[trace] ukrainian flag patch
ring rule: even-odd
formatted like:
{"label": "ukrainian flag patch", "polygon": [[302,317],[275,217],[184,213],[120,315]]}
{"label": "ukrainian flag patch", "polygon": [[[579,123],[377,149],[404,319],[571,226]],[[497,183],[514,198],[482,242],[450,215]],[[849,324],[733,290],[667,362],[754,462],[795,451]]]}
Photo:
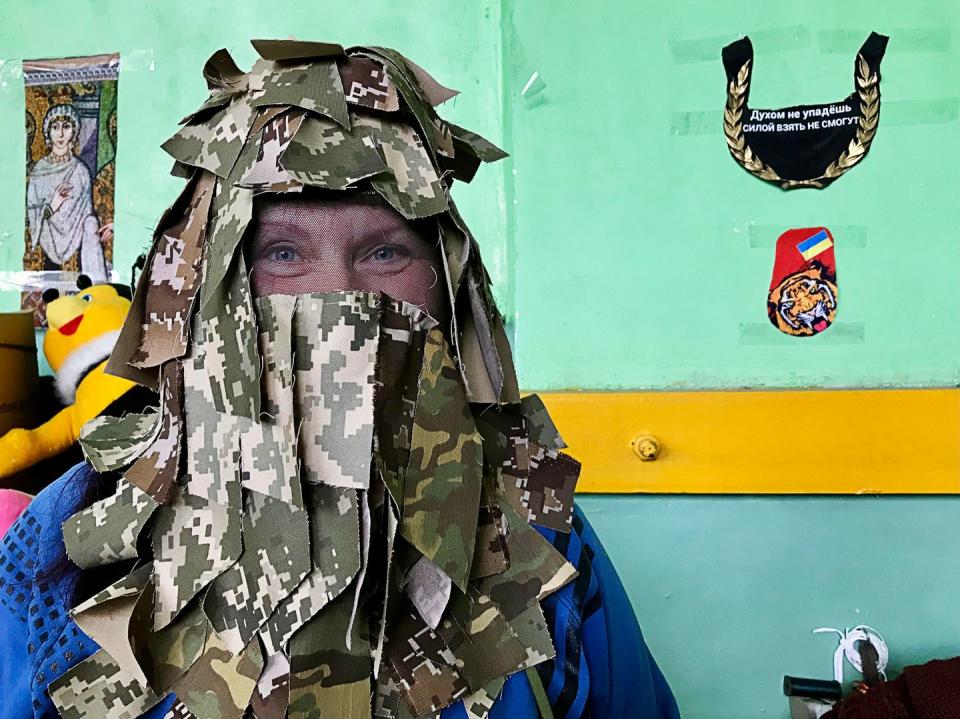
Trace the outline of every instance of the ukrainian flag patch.
{"label": "ukrainian flag patch", "polygon": [[820,231],[796,245],[797,249],[800,253],[805,261],[809,261],[825,251],[833,247],[833,243],[825,229]]}

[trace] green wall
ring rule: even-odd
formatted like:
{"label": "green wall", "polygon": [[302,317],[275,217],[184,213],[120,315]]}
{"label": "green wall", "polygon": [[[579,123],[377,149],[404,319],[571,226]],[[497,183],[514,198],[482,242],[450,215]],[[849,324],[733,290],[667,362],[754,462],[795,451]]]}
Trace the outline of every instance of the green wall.
{"label": "green wall", "polygon": [[[575,387],[616,389],[790,386],[955,386],[958,381],[960,306],[957,191],[960,177],[959,5],[952,0],[847,2],[821,0],[728,4],[707,0],[585,3],[564,1],[298,2],[128,2],[36,0],[9,8],[0,38],[0,125],[11,129],[0,163],[0,269],[16,269],[22,247],[22,87],[16,69],[20,58],[121,51],[126,61],[121,74],[117,208],[117,266],[124,274],[179,185],[158,145],[205,95],[199,67],[214,49],[227,46],[243,65],[252,61],[249,37],[296,37],[395,45],[463,93],[446,110],[452,118],[502,143],[514,157],[487,169],[456,194],[485,249],[514,336],[522,385],[533,390]],[[950,498],[598,497],[581,499],[626,583],[648,639],[688,718],[787,717],[781,674],[829,675],[833,641],[808,634],[816,626],[875,625],[890,642],[893,666],[960,653],[960,620],[953,606],[960,588],[958,502]],[[883,70],[883,108],[877,137],[868,159],[826,191],[782,192],[750,177],[729,158],[719,127],[725,87],[719,48],[746,31],[753,36],[757,56],[752,99],[757,107],[838,100],[851,91],[854,52],[871,29],[892,35]],[[824,224],[836,234],[841,303],[837,326],[821,337],[795,342],[777,335],[764,318],[764,302],[776,237],[783,229]],[[519,93],[534,71],[546,86],[528,98]],[[788,451],[809,452],[815,467],[817,442],[813,438]]]}

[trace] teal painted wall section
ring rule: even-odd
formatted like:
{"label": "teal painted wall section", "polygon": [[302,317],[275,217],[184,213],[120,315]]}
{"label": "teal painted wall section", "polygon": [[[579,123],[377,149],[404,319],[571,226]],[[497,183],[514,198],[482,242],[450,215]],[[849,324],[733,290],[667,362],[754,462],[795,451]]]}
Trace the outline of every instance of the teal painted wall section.
{"label": "teal painted wall section", "polygon": [[[511,199],[515,273],[515,332],[521,378],[527,388],[675,388],[787,386],[952,386],[958,384],[960,351],[960,243],[956,242],[960,145],[958,85],[960,53],[955,32],[960,11],[957,2],[828,1],[746,3],[654,0],[642,3],[510,2],[506,43],[511,123]],[[742,34],[752,34],[756,54],[750,103],[762,109],[841,100],[852,91],[855,54],[872,29],[892,36],[883,66],[880,128],[867,159],[827,189],[784,192],[749,175],[730,158],[721,129],[726,86],[719,50]],[[819,226],[834,228],[840,295],[837,325],[819,337],[797,341],[775,331],[764,314],[776,238],[785,228]],[[535,71],[547,86],[529,99],[518,94]]]}
{"label": "teal painted wall section", "polygon": [[[953,0],[720,4],[708,0],[586,3],[563,1],[300,2],[167,2],[144,5],[113,0],[75,0],[65,12],[59,2],[37,0],[12,7],[0,32],[0,126],[10,128],[0,164],[0,271],[17,269],[23,245],[22,88],[16,69],[19,59],[121,51],[127,64],[121,72],[117,206],[117,268],[124,272],[149,239],[151,228],[180,186],[158,146],[205,94],[199,68],[211,51],[226,46],[243,66],[251,62],[250,36],[380,43],[400,48],[463,94],[446,109],[451,118],[505,145],[514,155],[456,191],[466,216],[482,243],[515,339],[522,384],[529,388],[671,388],[787,386],[946,386],[958,383],[960,303],[958,223],[960,8]],[[689,719],[786,718],[781,674],[829,675],[832,640],[808,634],[813,627],[871,623],[887,636],[895,666],[960,653],[960,620],[953,608],[960,584],[957,555],[959,499],[615,497],[581,499],[624,579],[649,642]],[[719,128],[725,88],[719,48],[742,33],[751,32],[758,56],[752,98],[757,107],[838,100],[851,90],[854,51],[872,28],[893,36],[883,68],[884,103],[879,133],[868,159],[826,191],[783,193],[748,176],[729,157]],[[790,342],[768,327],[763,307],[776,237],[784,228],[826,224],[836,234],[841,294],[840,325],[818,339]],[[527,99],[519,92],[535,70],[547,85]],[[791,451],[817,453],[814,440]]]}
{"label": "teal painted wall section", "polygon": [[[789,719],[782,691],[783,674],[831,679],[836,636],[811,635],[812,628],[869,625],[879,630],[889,644],[891,677],[906,665],[960,655],[960,620],[955,607],[960,578],[956,547],[960,539],[960,500],[953,498],[837,498],[669,497],[637,496],[610,498],[590,496],[579,500],[605,545],[631,597],[647,641],[673,689],[685,719]],[[859,677],[847,664],[846,680]]]}

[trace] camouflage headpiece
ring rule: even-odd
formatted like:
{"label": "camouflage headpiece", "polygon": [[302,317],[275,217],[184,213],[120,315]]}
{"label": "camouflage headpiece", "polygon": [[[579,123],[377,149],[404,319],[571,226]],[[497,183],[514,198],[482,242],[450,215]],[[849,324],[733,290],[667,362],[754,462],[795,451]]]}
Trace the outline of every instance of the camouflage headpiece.
{"label": "camouflage headpiece", "polygon": [[[506,678],[555,655],[539,602],[572,578],[576,572],[530,524],[568,531],[578,464],[560,451],[564,445],[536,396],[520,400],[504,331],[477,248],[448,194],[453,178],[469,181],[481,161],[499,159],[503,153],[478,136],[441,120],[433,108],[454,94],[393,50],[291,41],[254,41],[261,59],[245,74],[222,49],[203,68],[212,95],[165,146],[188,183],[181,197],[161,220],[129,317],[109,366],[113,371],[159,389],[160,409],[93,421],[84,429],[80,443],[95,469],[120,473],[116,494],[76,514],[63,525],[69,556],[84,569],[134,559],[134,571],[73,609],[77,624],[103,647],[49,686],[63,717],[137,717],[173,691],[177,718],[427,717],[462,698],[470,717],[485,717]],[[443,329],[417,306],[361,291],[252,298],[242,245],[258,192],[297,192],[307,185],[331,190],[372,189],[408,219],[435,218],[449,293],[451,326]]]}

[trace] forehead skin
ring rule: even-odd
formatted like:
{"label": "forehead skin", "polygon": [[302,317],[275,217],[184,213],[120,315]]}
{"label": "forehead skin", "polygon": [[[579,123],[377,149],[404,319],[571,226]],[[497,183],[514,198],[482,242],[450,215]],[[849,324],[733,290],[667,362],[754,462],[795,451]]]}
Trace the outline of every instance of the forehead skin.
{"label": "forehead skin", "polygon": [[361,290],[378,292],[422,306],[436,319],[443,319],[445,289],[437,242],[428,240],[377,195],[345,192],[342,196],[263,195],[256,200],[254,226],[246,248],[254,295],[319,293],[340,290]]}

